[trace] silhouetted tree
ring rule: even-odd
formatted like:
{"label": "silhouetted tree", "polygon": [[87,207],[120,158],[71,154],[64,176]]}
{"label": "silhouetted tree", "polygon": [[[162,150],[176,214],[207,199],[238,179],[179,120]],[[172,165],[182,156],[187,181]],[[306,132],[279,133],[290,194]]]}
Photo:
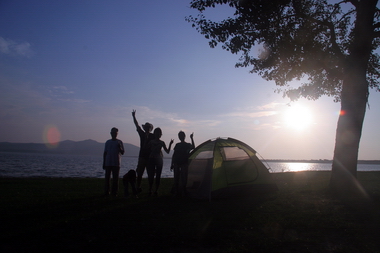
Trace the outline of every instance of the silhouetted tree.
{"label": "silhouetted tree", "polygon": [[[194,0],[190,4],[191,8],[199,10],[198,16],[190,16],[186,18],[209,42],[210,47],[214,48],[220,43],[224,49],[234,54],[241,53],[240,61],[235,66],[240,67],[252,67],[251,72],[258,74],[267,80],[273,80],[282,92],[292,100],[302,97],[314,100],[324,95],[334,97],[335,101],[342,104],[337,126],[334,155],[330,185],[335,190],[345,189],[355,181],[357,170],[358,153],[364,117],[368,100],[369,87],[379,91],[379,55],[374,51],[379,47],[380,27],[380,13],[377,7],[378,0],[346,0],[340,1],[308,0]],[[234,15],[218,22],[206,19],[204,12],[207,8],[211,8],[225,4],[229,5],[234,10]],[[290,80],[308,80],[295,89],[289,85]],[[259,55],[254,55],[254,50],[261,46],[262,50]]]}

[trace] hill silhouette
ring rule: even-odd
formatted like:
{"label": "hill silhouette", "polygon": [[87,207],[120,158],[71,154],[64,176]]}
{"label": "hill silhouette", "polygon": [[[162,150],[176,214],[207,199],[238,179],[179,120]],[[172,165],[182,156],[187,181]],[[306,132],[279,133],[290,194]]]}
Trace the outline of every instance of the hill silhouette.
{"label": "hill silhouette", "polygon": [[[65,141],[59,142],[57,146],[53,148],[49,147],[43,143],[20,143],[0,142],[0,152],[11,152],[34,153],[41,153],[60,154],[83,155],[102,155],[104,150],[104,143],[100,143],[96,141],[92,140],[76,141],[67,140]],[[124,156],[138,156],[139,151],[139,147],[128,143],[124,143],[125,152]]]}

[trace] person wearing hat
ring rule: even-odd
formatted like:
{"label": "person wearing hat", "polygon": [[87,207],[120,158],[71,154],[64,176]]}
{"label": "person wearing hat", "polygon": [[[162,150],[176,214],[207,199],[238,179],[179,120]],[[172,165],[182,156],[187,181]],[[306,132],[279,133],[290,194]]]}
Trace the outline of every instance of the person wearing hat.
{"label": "person wearing hat", "polygon": [[150,155],[150,149],[147,145],[147,143],[155,138],[153,134],[151,132],[153,129],[153,125],[148,122],[147,122],[141,126],[139,124],[136,118],[136,110],[132,111],[133,120],[140,138],[140,149],[137,168],[136,169],[137,175],[137,179],[136,186],[138,193],[142,191],[141,186],[142,177],[147,166],[149,157]]}

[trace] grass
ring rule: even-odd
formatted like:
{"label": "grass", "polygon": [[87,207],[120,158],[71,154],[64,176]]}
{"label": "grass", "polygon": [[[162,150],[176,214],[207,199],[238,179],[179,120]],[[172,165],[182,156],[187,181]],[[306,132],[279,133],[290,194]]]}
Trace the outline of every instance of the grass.
{"label": "grass", "polygon": [[[104,180],[91,178],[0,178],[0,187],[1,191],[0,206],[1,235],[0,252],[39,252],[43,251],[60,252],[295,252],[380,252],[379,236],[380,190],[380,172],[358,172],[358,179],[366,190],[362,198],[348,203],[334,198],[327,191],[330,172],[297,172],[293,173],[277,173],[272,176],[280,189],[273,195],[206,201],[173,197],[169,194],[173,179],[163,179],[159,197],[149,197],[143,192],[138,199],[127,199],[121,197],[103,197],[102,193]],[[143,183],[143,189],[147,189],[146,179]]]}

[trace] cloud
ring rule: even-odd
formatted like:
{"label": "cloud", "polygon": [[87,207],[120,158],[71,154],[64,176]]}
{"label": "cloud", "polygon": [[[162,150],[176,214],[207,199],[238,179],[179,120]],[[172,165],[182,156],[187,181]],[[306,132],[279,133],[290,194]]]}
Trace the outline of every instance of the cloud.
{"label": "cloud", "polygon": [[189,123],[189,121],[185,119],[181,119],[171,118],[170,120],[180,125],[188,125]]}
{"label": "cloud", "polygon": [[91,100],[79,99],[57,99],[60,101],[74,103],[87,103],[92,102]]}
{"label": "cloud", "polygon": [[70,90],[65,86],[54,86],[53,89],[54,91],[59,92],[65,94],[73,94],[74,92]]}
{"label": "cloud", "polygon": [[199,122],[200,124],[201,125],[207,127],[216,127],[222,124],[223,122],[216,120],[204,120]]}
{"label": "cloud", "polygon": [[74,92],[70,90],[65,86],[55,86],[50,89],[49,90],[50,95],[54,97],[58,97],[74,94]]}
{"label": "cloud", "polygon": [[261,106],[244,108],[243,109],[239,109],[235,112],[233,112],[221,115],[221,117],[231,117],[250,118],[258,118],[267,117],[275,115],[279,113],[277,109],[276,108],[283,105],[282,103],[273,102]]}
{"label": "cloud", "polygon": [[[134,106],[132,110],[136,110],[136,117],[138,120],[140,124],[144,123],[147,121],[151,123],[155,126],[166,125],[172,125],[176,127],[186,127],[194,123],[188,119],[180,118],[177,114],[173,113],[164,112],[159,110],[148,108],[150,107],[142,106]],[[139,121],[143,118],[144,120]]]}
{"label": "cloud", "polygon": [[26,57],[30,57],[34,55],[34,51],[31,48],[31,44],[27,42],[23,42],[19,43],[9,39],[5,39],[2,37],[0,37],[0,53],[8,55]]}
{"label": "cloud", "polygon": [[284,103],[273,102],[260,106],[257,107],[258,110],[264,110],[271,109],[275,109],[276,107],[284,105]]}
{"label": "cloud", "polygon": [[257,118],[270,116],[278,114],[277,113],[277,111],[269,111],[253,112],[249,112],[246,111],[242,112],[234,112],[222,115],[224,117],[238,117],[253,118]]}

